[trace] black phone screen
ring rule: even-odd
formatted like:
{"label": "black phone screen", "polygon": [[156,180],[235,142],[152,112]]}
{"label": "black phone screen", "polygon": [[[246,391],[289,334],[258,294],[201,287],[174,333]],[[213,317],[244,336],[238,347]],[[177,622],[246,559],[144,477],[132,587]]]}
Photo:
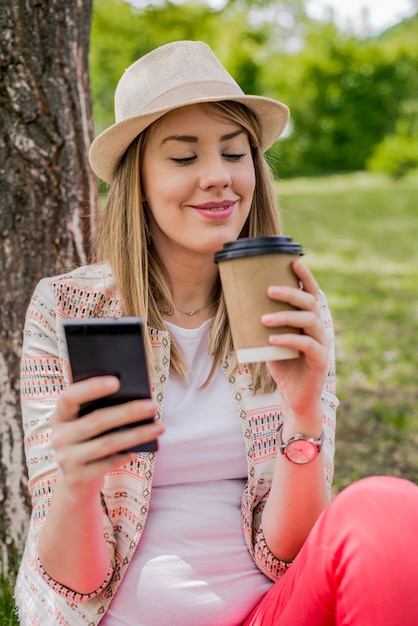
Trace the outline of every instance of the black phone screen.
{"label": "black phone screen", "polygon": [[[113,375],[119,378],[121,384],[119,389],[116,393],[82,405],[79,413],[80,417],[99,408],[112,406],[137,399],[151,398],[151,394],[144,343],[144,337],[143,322],[141,318],[131,317],[124,318],[101,318],[65,320],[64,327],[73,379],[74,383],[94,376]],[[154,441],[128,449],[133,452],[148,451],[156,451],[158,442]],[[154,420],[150,419],[139,422],[143,424]],[[120,427],[128,428],[138,424],[134,424]]]}

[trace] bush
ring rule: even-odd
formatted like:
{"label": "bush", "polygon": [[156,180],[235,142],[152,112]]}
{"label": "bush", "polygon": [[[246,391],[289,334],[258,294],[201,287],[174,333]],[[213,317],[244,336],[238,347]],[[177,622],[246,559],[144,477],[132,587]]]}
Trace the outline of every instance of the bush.
{"label": "bush", "polygon": [[377,146],[373,154],[366,164],[369,171],[380,172],[387,174],[394,179],[400,179],[410,171],[418,168],[418,152],[417,148],[418,142],[418,136],[389,135]]}

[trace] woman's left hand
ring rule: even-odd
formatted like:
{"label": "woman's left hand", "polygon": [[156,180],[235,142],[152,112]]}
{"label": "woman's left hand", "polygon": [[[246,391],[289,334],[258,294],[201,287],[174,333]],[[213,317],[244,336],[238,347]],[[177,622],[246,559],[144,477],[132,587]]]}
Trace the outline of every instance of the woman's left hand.
{"label": "woman's left hand", "polygon": [[300,352],[300,357],[295,359],[268,361],[267,365],[280,391],[287,410],[291,411],[296,418],[300,416],[306,418],[318,411],[322,391],[326,375],[330,348],[329,341],[324,324],[321,319],[318,298],[319,287],[312,274],[307,267],[298,260],[293,262],[293,270],[303,286],[303,290],[285,286],[269,286],[267,295],[274,300],[285,302],[293,306],[295,310],[279,311],[262,316],[262,323],[268,327],[289,326],[299,329],[301,333],[270,334],[270,345],[292,348]]}

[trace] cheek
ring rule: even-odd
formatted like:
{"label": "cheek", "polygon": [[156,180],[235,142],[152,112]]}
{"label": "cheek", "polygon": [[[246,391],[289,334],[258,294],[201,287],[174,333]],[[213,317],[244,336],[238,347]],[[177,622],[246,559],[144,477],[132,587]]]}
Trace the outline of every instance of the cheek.
{"label": "cheek", "polygon": [[154,173],[154,175],[150,180],[150,184],[145,186],[145,191],[148,214],[150,217],[150,223],[151,231],[156,225],[160,231],[166,232],[178,227],[178,221],[182,204],[187,196],[187,191],[185,182],[182,184],[178,177],[171,177],[164,173]]}
{"label": "cheek", "polygon": [[177,173],[167,172],[166,168],[155,168],[151,177],[145,177],[143,186],[148,202],[153,204],[155,208],[159,206],[176,203],[177,204],[186,199],[189,184],[188,177],[178,175]]}
{"label": "cheek", "polygon": [[247,168],[242,177],[241,181],[243,193],[249,199],[250,205],[255,189],[255,172],[254,167],[250,167],[252,168]]}

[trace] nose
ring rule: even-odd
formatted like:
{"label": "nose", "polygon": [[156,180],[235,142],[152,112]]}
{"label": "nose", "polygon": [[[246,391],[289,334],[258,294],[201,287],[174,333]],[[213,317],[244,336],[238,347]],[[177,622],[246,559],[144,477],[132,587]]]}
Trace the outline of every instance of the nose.
{"label": "nose", "polygon": [[228,167],[228,163],[220,156],[216,156],[202,163],[202,168],[200,176],[200,186],[202,189],[219,188],[223,188],[231,186],[232,181],[230,172]]}

